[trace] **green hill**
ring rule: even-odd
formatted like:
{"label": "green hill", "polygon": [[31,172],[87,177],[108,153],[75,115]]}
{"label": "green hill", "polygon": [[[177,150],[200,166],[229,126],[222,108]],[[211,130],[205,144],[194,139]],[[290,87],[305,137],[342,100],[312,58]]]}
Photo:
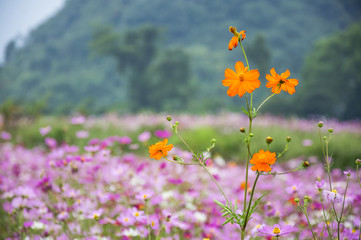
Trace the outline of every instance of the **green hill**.
{"label": "green hill", "polygon": [[[95,30],[103,26],[111,26],[116,33],[123,34],[130,30],[136,31],[146,23],[163,29],[163,39],[158,44],[158,52],[176,47],[182,49],[188,54],[196,94],[188,97],[194,98],[197,104],[190,104],[192,110],[202,109],[209,110],[219,109],[232,100],[225,97],[226,89],[221,86],[225,67],[233,67],[234,61],[241,57],[240,49],[236,49],[237,53],[228,53],[227,46],[231,35],[228,31],[229,25],[234,25],[240,30],[248,30],[245,44],[246,52],[248,46],[254,49],[252,42],[258,37],[263,37],[271,57],[267,64],[283,71],[287,68],[297,76],[303,65],[304,58],[319,38],[332,35],[360,19],[361,2],[357,0],[319,0],[315,1],[265,0],[242,1],[230,0],[226,1],[206,0],[155,0],[151,1],[141,0],[90,0],[86,1],[76,0],[68,0],[62,10],[31,33],[23,47],[15,47],[8,45],[5,64],[0,68],[0,101],[11,98],[24,104],[30,104],[41,99],[48,101],[46,113],[65,113],[77,109],[83,109],[95,113],[113,109],[128,110],[127,85],[127,73],[119,74],[117,63],[113,58],[94,54],[91,44]],[[251,66],[258,66],[254,62]],[[257,51],[253,55],[257,56]]]}

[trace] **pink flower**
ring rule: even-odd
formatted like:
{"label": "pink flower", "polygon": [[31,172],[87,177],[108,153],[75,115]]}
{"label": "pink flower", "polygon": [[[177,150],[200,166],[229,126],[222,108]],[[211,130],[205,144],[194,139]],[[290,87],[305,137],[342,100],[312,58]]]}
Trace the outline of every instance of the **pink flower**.
{"label": "pink flower", "polygon": [[85,117],[83,116],[76,116],[78,117],[74,117],[71,119],[71,123],[75,125],[82,124],[85,122]]}
{"label": "pink flower", "polygon": [[138,140],[141,142],[145,142],[150,139],[151,135],[152,134],[148,131],[146,131],[138,135]]}
{"label": "pink flower", "polygon": [[80,139],[87,138],[89,136],[89,132],[87,131],[81,130],[83,131],[77,131],[76,133],[76,137]]}
{"label": "pink flower", "polygon": [[146,190],[142,191],[134,197],[137,199],[140,200],[146,200],[152,197],[154,193],[152,190]]}
{"label": "pink flower", "polygon": [[120,215],[119,215],[116,220],[124,226],[130,226],[134,224],[135,222],[135,218],[129,213],[125,213]]}
{"label": "pink flower", "polygon": [[98,145],[95,145],[91,146],[84,146],[84,150],[88,152],[96,152],[100,150],[100,147]]}
{"label": "pink flower", "polygon": [[317,187],[319,190],[323,189],[323,188],[325,181],[323,180],[319,181],[316,181],[315,183]]}
{"label": "pink flower", "polygon": [[1,133],[1,138],[4,140],[10,140],[11,138],[11,134],[7,132],[3,131]]}
{"label": "pink flower", "polygon": [[295,230],[294,226],[288,225],[281,226],[277,224],[276,224],[272,227],[265,225],[263,225],[256,230],[259,232],[259,235],[264,236],[276,237],[288,234],[294,231],[296,231]]}
{"label": "pink flower", "polygon": [[338,192],[334,189],[333,191],[323,190],[323,197],[329,202],[335,203],[339,203],[343,201],[343,196],[337,193]]}
{"label": "pink flower", "polygon": [[45,137],[45,144],[50,148],[55,148],[57,145],[57,143],[55,139],[47,137],[46,139]]}
{"label": "pink flower", "polygon": [[52,129],[51,126],[45,126],[47,127],[40,128],[39,131],[42,136],[44,136],[48,134]]}
{"label": "pink flower", "polygon": [[60,220],[64,220],[68,218],[69,216],[68,212],[64,211],[62,211],[58,214],[57,218]]}

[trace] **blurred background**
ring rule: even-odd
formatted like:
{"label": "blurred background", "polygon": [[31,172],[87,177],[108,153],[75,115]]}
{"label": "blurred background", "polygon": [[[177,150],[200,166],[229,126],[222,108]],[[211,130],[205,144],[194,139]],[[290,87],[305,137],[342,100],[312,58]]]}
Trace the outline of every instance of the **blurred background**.
{"label": "blurred background", "polygon": [[[213,113],[226,110],[239,112],[243,100],[237,97],[231,98],[226,95],[227,88],[222,85],[225,68],[234,68],[235,61],[244,60],[239,47],[231,52],[227,50],[228,42],[232,36],[228,30],[228,26],[236,26],[238,30],[247,30],[247,35],[244,45],[251,67],[260,70],[262,83],[265,87],[265,76],[273,66],[279,74],[289,68],[292,78],[300,79],[294,95],[282,94],[265,105],[264,111],[276,115],[307,117],[318,115],[346,120],[361,118],[361,1],[357,0],[255,0],[251,1],[239,0],[218,1],[214,0],[155,0],[151,1],[141,0],[50,0],[1,0],[0,5],[0,102],[2,117],[15,116],[65,115],[77,112],[84,114],[159,112]],[[255,101],[261,101],[271,92],[264,87],[256,91]]]}

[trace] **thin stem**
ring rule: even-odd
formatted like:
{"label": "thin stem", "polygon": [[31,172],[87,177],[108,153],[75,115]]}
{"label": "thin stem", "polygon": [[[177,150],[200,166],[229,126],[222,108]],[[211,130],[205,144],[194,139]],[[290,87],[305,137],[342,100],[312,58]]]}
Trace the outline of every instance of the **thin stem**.
{"label": "thin stem", "polygon": [[247,210],[245,219],[245,223],[243,227],[244,231],[245,230],[248,222],[248,218],[250,210],[253,197],[255,189],[258,179],[260,175],[259,171],[257,174],[257,176],[253,185],[250,199]]}
{"label": "thin stem", "polygon": [[203,163],[200,163],[200,166],[202,166],[211,178],[213,181],[217,186],[223,195],[229,207],[231,207],[232,206],[226,195],[221,187],[213,176],[208,169]]}
{"label": "thin stem", "polygon": [[324,207],[323,202],[323,200],[322,195],[320,190],[320,199],[322,207],[323,216],[325,225],[326,227],[327,233],[328,231],[328,235],[330,239],[331,240],[332,240],[332,233],[331,233],[328,225],[327,224],[327,220]]}
{"label": "thin stem", "polygon": [[[251,138],[249,135],[247,142],[247,149],[248,151],[246,161],[246,171],[245,184],[244,201],[244,210],[246,210],[247,202],[247,197],[248,181],[249,163],[250,155],[251,157],[250,146]],[[249,121],[249,134],[251,133],[252,129],[252,119],[250,116]]]}
{"label": "thin stem", "polygon": [[332,187],[330,173],[330,166],[328,160],[328,142],[326,142],[326,153],[325,150],[323,143],[321,131],[321,129],[319,126],[319,136],[322,150],[324,158],[325,163],[328,176],[329,180],[330,191],[332,191]]}
{"label": "thin stem", "polygon": [[147,223],[148,235],[148,240],[151,240],[151,232],[149,218],[148,208],[148,204],[146,203],[148,203],[148,199],[145,199],[145,208],[147,220],[148,224]]}
{"label": "thin stem", "polygon": [[194,156],[194,153],[192,149],[190,147],[180,135],[177,131],[175,132],[178,137],[185,145]]}
{"label": "thin stem", "polygon": [[303,166],[299,166],[298,168],[284,172],[279,172],[281,173],[276,172],[264,174],[265,173],[261,173],[261,175],[275,175],[273,176],[278,175],[282,175],[290,173],[295,172],[303,168]]}
{"label": "thin stem", "polygon": [[[360,177],[358,170],[359,163],[358,165],[357,163],[356,168],[356,172],[359,184],[360,184],[360,188],[361,188],[361,184]],[[361,230],[360,229],[360,231],[361,231]],[[360,235],[361,235],[361,234],[360,233]]]}
{"label": "thin stem", "polygon": [[241,41],[239,41],[243,54],[245,58],[248,69],[248,72],[250,70],[249,65],[249,63],[244,49]]}
{"label": "thin stem", "polygon": [[267,102],[270,98],[274,96],[278,90],[275,92],[263,101],[259,106],[256,111],[257,112],[258,112],[260,108],[261,108],[263,104]]}
{"label": "thin stem", "polygon": [[313,236],[313,239],[317,240],[315,239],[317,239],[314,233],[311,225],[308,217],[307,210],[305,210],[304,213],[306,217],[308,224]]}
{"label": "thin stem", "polygon": [[344,208],[345,200],[348,186],[350,177],[348,175],[347,180],[344,196],[343,198],[343,202],[340,216],[338,222],[337,220],[338,224],[338,239],[340,239],[340,222],[341,224]]}

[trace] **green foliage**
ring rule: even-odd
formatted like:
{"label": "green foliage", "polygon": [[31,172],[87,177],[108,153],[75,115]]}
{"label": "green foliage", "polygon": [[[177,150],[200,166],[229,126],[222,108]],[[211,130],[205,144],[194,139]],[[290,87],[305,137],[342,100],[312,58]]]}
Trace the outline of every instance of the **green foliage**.
{"label": "green foliage", "polygon": [[303,78],[304,83],[300,91],[300,99],[304,103],[299,106],[302,114],[322,114],[337,117],[342,119],[361,118],[361,95],[360,97],[361,88],[361,22],[358,23],[352,26],[345,31],[320,41],[316,45],[314,51],[308,56],[303,73]]}
{"label": "green foliage", "polygon": [[[345,0],[293,1],[283,0],[277,1],[261,0],[240,2],[235,0],[225,2],[212,0],[211,1],[155,0],[150,4],[142,0],[109,0],[105,1],[95,0],[84,1],[74,0],[66,2],[64,7],[60,12],[33,31],[22,48],[9,42],[7,49],[6,60],[0,71],[0,102],[12,98],[22,104],[34,103],[40,97],[49,96],[44,112],[61,114],[80,109],[90,113],[101,113],[108,110],[128,111],[131,104],[133,109],[140,109],[137,105],[145,103],[144,108],[148,108],[148,101],[157,101],[146,97],[139,102],[133,104],[129,97],[139,98],[135,93],[127,92],[131,78],[129,69],[120,76],[116,73],[136,61],[139,65],[138,69],[156,69],[155,64],[162,55],[166,56],[170,45],[175,49],[185,49],[192,64],[185,68],[191,82],[198,81],[194,86],[194,91],[189,103],[169,103],[152,109],[187,109],[197,111],[215,111],[234,102],[233,107],[240,102],[226,97],[220,83],[223,77],[224,67],[234,67],[234,55],[226,54],[227,44],[231,36],[227,29],[231,25],[248,31],[244,45],[251,62],[262,70],[268,61],[278,69],[285,65],[293,73],[297,73],[302,66],[303,58],[316,40],[346,27],[360,18],[361,3],[357,0]],[[153,60],[151,55],[157,53],[151,67],[137,52],[157,42],[153,37],[158,37],[157,32],[140,33],[140,25],[151,24],[165,30],[165,41],[160,48],[149,48],[143,54]],[[96,44],[99,52],[94,55],[92,42],[94,29],[99,30],[98,35],[103,35]],[[133,86],[146,87],[149,75],[139,73],[139,79]],[[164,77],[165,73],[157,73],[159,79]],[[99,29],[94,26],[111,26],[107,28]],[[98,54],[114,56],[107,59]],[[119,46],[118,37],[125,45]],[[130,32],[128,39],[121,37]],[[266,46],[271,50],[269,58]],[[120,52],[113,51],[116,46]],[[115,61],[115,55],[121,57]],[[177,95],[182,96],[183,89]],[[152,53],[153,49],[160,51]],[[263,39],[258,34],[264,35]]]}

